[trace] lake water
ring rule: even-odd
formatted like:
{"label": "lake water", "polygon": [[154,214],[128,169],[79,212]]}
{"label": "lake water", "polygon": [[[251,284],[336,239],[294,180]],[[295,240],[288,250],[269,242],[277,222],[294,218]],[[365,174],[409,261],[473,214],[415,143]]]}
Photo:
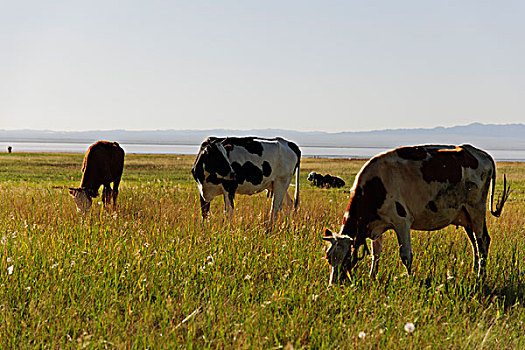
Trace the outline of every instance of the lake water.
{"label": "lake water", "polygon": [[[0,141],[0,152],[6,152],[8,145],[12,146],[14,153],[19,152],[38,153],[42,152],[55,153],[85,153],[90,144],[88,143],[65,143],[43,142],[10,142]],[[387,148],[356,147],[321,147],[301,146],[301,149],[303,157],[351,158],[360,158],[367,159],[379,153],[387,150]],[[193,155],[197,154],[200,146],[196,145],[134,144],[120,143],[121,145],[128,154],[178,154]],[[525,150],[491,150],[486,150],[493,156],[496,161],[514,161],[525,162]]]}

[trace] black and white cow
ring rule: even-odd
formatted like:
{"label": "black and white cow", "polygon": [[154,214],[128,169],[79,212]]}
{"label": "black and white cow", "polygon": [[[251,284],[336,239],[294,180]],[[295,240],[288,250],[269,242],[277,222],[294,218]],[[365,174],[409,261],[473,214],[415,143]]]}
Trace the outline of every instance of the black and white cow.
{"label": "black and white cow", "polygon": [[266,190],[273,195],[270,222],[270,228],[277,213],[282,207],[283,200],[293,202],[287,191],[295,172],[296,180],[294,208],[297,208],[299,201],[299,177],[301,153],[299,147],[294,143],[281,138],[233,137],[220,138],[209,137],[202,144],[191,171],[199,189],[203,221],[207,217],[210,207],[210,203],[216,196],[223,195],[226,212],[233,216],[234,198],[236,193],[250,195]]}
{"label": "black and white cow", "polygon": [[496,167],[493,159],[488,153],[469,145],[454,146],[422,145],[423,146],[403,147],[377,155],[369,160],[361,169],[357,175],[350,193],[350,201],[344,215],[341,228],[338,234],[326,229],[323,239],[331,243],[327,253],[327,258],[331,267],[330,284],[336,278],[343,280],[360,259],[358,253],[360,246],[367,248],[366,239],[372,239],[372,263],[370,274],[373,279],[376,275],[378,262],[382,248],[383,233],[392,228],[396,233],[400,248],[399,253],[408,273],[411,274],[412,256],[410,229],[428,231],[438,230],[452,224],[464,227],[472,246],[474,254],[474,268],[480,277],[484,277],[490,241],[486,223],[486,204],[489,188],[492,182],[490,198],[490,213],[498,218],[509,195],[509,188],[504,180],[503,192],[495,210],[493,205],[496,176]]}

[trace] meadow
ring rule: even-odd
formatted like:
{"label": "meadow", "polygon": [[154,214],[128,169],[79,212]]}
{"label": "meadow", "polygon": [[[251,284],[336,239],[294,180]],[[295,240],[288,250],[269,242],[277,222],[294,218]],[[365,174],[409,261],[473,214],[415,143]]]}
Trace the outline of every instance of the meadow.
{"label": "meadow", "polygon": [[[394,234],[387,231],[377,281],[368,279],[369,258],[363,260],[348,284],[328,286],[329,273],[321,231],[326,227],[338,231],[354,177],[364,161],[336,159],[302,159],[299,209],[289,217],[283,215],[270,234],[264,232],[271,201],[263,194],[237,197],[234,219],[230,222],[224,215],[222,197],[212,202],[211,217],[205,224],[201,222],[197,188],[190,174],[194,156],[162,155],[127,155],[117,210],[105,210],[96,200],[91,212],[84,216],[78,214],[66,188],[80,184],[82,154],[0,154],[0,348],[173,348],[354,349],[422,348],[455,349],[525,349],[525,163],[498,163],[497,193],[501,192],[505,172],[513,190],[500,219],[488,216],[488,227],[492,240],[486,280],[479,284],[472,270],[472,249],[463,229],[450,226],[438,232],[412,232],[414,260],[412,277],[408,277],[398,255],[398,245]],[[312,170],[340,176],[348,183],[344,189],[328,190],[311,187],[305,179]]]}

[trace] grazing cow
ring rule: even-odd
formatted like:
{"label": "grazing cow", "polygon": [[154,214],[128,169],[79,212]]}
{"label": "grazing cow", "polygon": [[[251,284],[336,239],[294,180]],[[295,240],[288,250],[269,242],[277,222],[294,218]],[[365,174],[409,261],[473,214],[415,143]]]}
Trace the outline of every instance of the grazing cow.
{"label": "grazing cow", "polygon": [[[89,211],[92,203],[92,198],[98,196],[98,190],[101,185],[104,185],[102,200],[105,205],[113,200],[113,206],[116,207],[118,192],[118,188],[122,175],[124,163],[124,151],[117,142],[99,141],[89,147],[84,158],[82,170],[83,174],[80,187],[78,188],[70,188],[69,193],[73,196],[78,211],[85,212]],[[109,185],[113,181],[113,190]]]}
{"label": "grazing cow", "polygon": [[269,226],[271,228],[273,220],[282,206],[283,200],[292,203],[288,190],[294,174],[296,174],[296,182],[294,206],[296,209],[299,202],[299,173],[301,152],[295,143],[279,138],[233,137],[221,138],[209,137],[202,144],[191,171],[199,189],[202,215],[203,221],[207,217],[212,199],[222,194],[224,198],[225,211],[232,217],[233,213],[235,193],[250,195],[266,190],[273,196]]}
{"label": "grazing cow", "polygon": [[[331,267],[330,284],[336,278],[344,280],[357,263],[368,252],[366,238],[372,239],[372,264],[369,276],[375,278],[382,247],[382,234],[389,229],[393,229],[396,233],[400,248],[399,253],[409,275],[411,274],[412,256],[410,229],[429,231],[437,230],[452,224],[464,227],[472,245],[474,256],[474,268],[477,272],[478,277],[484,278],[490,240],[485,220],[486,212],[486,201],[491,181],[490,211],[493,216],[499,217],[509,194],[509,188],[504,177],[503,193],[494,210],[493,206],[496,169],[494,161],[489,154],[470,145],[452,146],[430,145],[421,146],[403,147],[380,154],[370,159],[361,169],[357,175],[350,193],[350,201],[344,215],[340,233],[336,235],[326,228],[323,239],[331,243],[327,251],[327,258]],[[360,246],[364,246],[363,256],[357,257]]]}
{"label": "grazing cow", "polygon": [[339,177],[333,176],[329,174],[324,175],[318,174],[315,172],[311,172],[308,176],[307,180],[311,182],[314,186],[322,188],[340,188],[345,186],[345,181]]}

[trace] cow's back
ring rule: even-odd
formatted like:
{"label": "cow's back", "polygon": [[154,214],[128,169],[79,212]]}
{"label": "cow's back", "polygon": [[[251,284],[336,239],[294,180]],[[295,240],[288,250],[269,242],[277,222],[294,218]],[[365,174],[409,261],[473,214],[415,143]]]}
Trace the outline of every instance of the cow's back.
{"label": "cow's back", "polygon": [[245,138],[226,138],[221,141],[227,152],[228,158],[237,177],[239,184],[237,190],[238,193],[247,194],[264,190],[270,188],[273,181],[277,178],[291,178],[300,160],[300,152],[298,147],[293,143],[278,137],[276,138],[264,138],[249,137]]}
{"label": "cow's back", "polygon": [[424,145],[422,146],[402,147],[376,156],[367,163],[356,177],[353,188],[368,189],[369,192],[375,191],[381,195],[378,211],[392,212],[395,210],[399,214],[412,215],[414,222],[414,229],[427,230],[450,224],[450,217],[457,215],[463,206],[474,207],[484,207],[494,165],[492,158],[485,152],[469,145],[454,146]]}

